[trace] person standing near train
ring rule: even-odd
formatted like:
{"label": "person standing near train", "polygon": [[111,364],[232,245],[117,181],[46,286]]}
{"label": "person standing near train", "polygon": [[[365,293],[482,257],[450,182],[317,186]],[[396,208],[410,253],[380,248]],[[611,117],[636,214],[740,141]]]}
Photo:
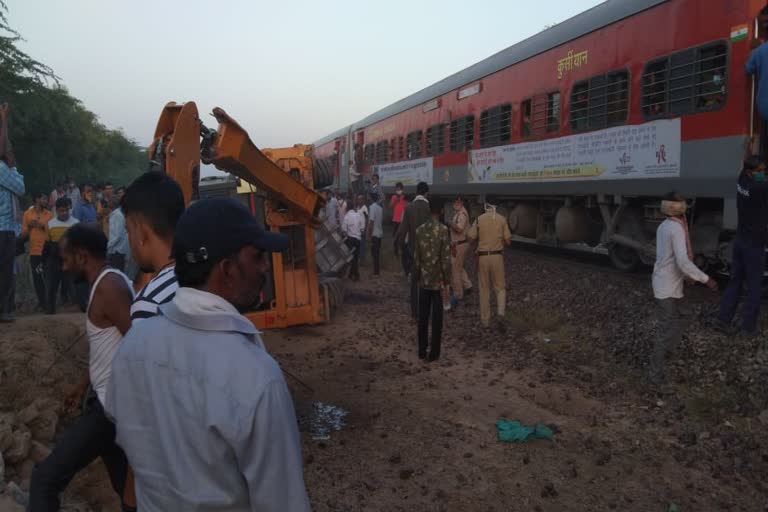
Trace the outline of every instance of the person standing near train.
{"label": "person standing near train", "polygon": [[511,244],[511,235],[506,218],[496,212],[496,207],[486,204],[484,213],[480,215],[469,230],[468,235],[470,239],[478,241],[477,254],[479,259],[478,268],[478,276],[481,325],[489,328],[491,316],[490,299],[491,287],[496,292],[497,312],[500,321],[504,317],[506,302],[506,285],[503,253],[504,247]]}
{"label": "person standing near train", "polygon": [[466,255],[469,248],[467,234],[469,227],[469,216],[464,204],[462,197],[456,197],[453,203],[454,215],[450,223],[452,279],[451,285],[453,293],[453,297],[458,301],[462,300],[465,293],[469,294],[472,289],[472,283],[464,267]]}
{"label": "person standing near train", "polygon": [[[736,330],[732,323],[741,295],[742,286],[746,283],[747,295],[742,311],[741,335],[749,337],[757,337],[759,333],[758,322],[765,265],[765,250],[768,243],[768,182],[765,171],[766,165],[757,157],[750,157],[745,163],[736,185],[738,222],[736,237],[734,241],[731,263],[731,278],[722,298],[719,313],[714,323],[715,329],[728,334],[734,334]],[[768,342],[764,342],[764,347],[768,348]]]}
{"label": "person standing near train", "polygon": [[692,262],[693,254],[685,215],[687,203],[679,194],[672,192],[661,201],[661,213],[667,217],[657,229],[656,242],[656,260],[652,277],[652,285],[655,299],[658,305],[658,330],[650,361],[650,372],[649,377],[652,384],[660,386],[665,385],[664,367],[666,355],[678,346],[682,336],[680,303],[683,296],[683,286],[686,278],[705,284],[712,290],[717,290],[717,283]]}

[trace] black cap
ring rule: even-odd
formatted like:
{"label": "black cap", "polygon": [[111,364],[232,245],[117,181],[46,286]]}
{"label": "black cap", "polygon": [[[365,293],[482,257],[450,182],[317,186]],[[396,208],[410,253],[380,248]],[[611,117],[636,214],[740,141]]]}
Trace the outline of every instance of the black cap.
{"label": "black cap", "polygon": [[181,260],[191,264],[207,262],[216,262],[237,252],[244,247],[251,246],[270,252],[281,252],[288,247],[289,239],[284,235],[267,231],[259,223],[243,203],[231,198],[212,198],[195,202],[183,213],[177,224],[174,237],[173,252],[176,261]]}

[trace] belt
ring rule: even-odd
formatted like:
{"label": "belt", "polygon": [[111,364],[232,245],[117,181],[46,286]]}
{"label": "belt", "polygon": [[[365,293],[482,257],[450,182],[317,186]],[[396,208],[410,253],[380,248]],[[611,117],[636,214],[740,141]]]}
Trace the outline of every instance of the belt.
{"label": "belt", "polygon": [[503,254],[503,251],[501,250],[497,250],[499,251],[482,251],[477,253],[478,256],[482,256],[499,255]]}
{"label": "belt", "polygon": [[462,241],[453,242],[457,245],[460,245],[468,243],[467,242],[467,240],[460,240]]}

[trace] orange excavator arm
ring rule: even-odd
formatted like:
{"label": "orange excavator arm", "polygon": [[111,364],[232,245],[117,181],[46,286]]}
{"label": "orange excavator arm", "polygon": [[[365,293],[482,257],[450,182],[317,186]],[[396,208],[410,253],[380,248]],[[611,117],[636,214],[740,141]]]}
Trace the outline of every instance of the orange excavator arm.
{"label": "orange excavator arm", "polygon": [[221,108],[214,108],[213,115],[218,123],[218,130],[209,130],[200,120],[195,102],[181,104],[171,102],[164,107],[158,122],[153,143],[150,147],[150,157],[154,166],[165,172],[179,183],[183,191],[186,203],[198,197],[197,191],[200,162],[213,165],[220,170],[230,173],[254,185],[265,192],[274,200],[285,205],[295,217],[316,228],[322,222],[316,217],[323,204],[323,199],[314,191],[292,177],[263,154],[250,139],[246,131]]}

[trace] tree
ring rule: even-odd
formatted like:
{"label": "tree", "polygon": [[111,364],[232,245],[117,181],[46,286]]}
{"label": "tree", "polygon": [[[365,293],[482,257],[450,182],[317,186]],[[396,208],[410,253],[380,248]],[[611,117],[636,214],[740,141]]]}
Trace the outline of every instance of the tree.
{"label": "tree", "polygon": [[70,95],[52,69],[18,49],[17,44],[23,38],[8,25],[6,4],[0,0],[0,101],[8,101],[11,105],[10,132],[19,169],[24,173],[28,192],[49,190],[56,183],[68,176],[78,183],[110,181],[115,184],[126,184],[147,167],[147,152],[117,130],[110,130],[100,123],[97,116],[86,108],[79,100]]}

